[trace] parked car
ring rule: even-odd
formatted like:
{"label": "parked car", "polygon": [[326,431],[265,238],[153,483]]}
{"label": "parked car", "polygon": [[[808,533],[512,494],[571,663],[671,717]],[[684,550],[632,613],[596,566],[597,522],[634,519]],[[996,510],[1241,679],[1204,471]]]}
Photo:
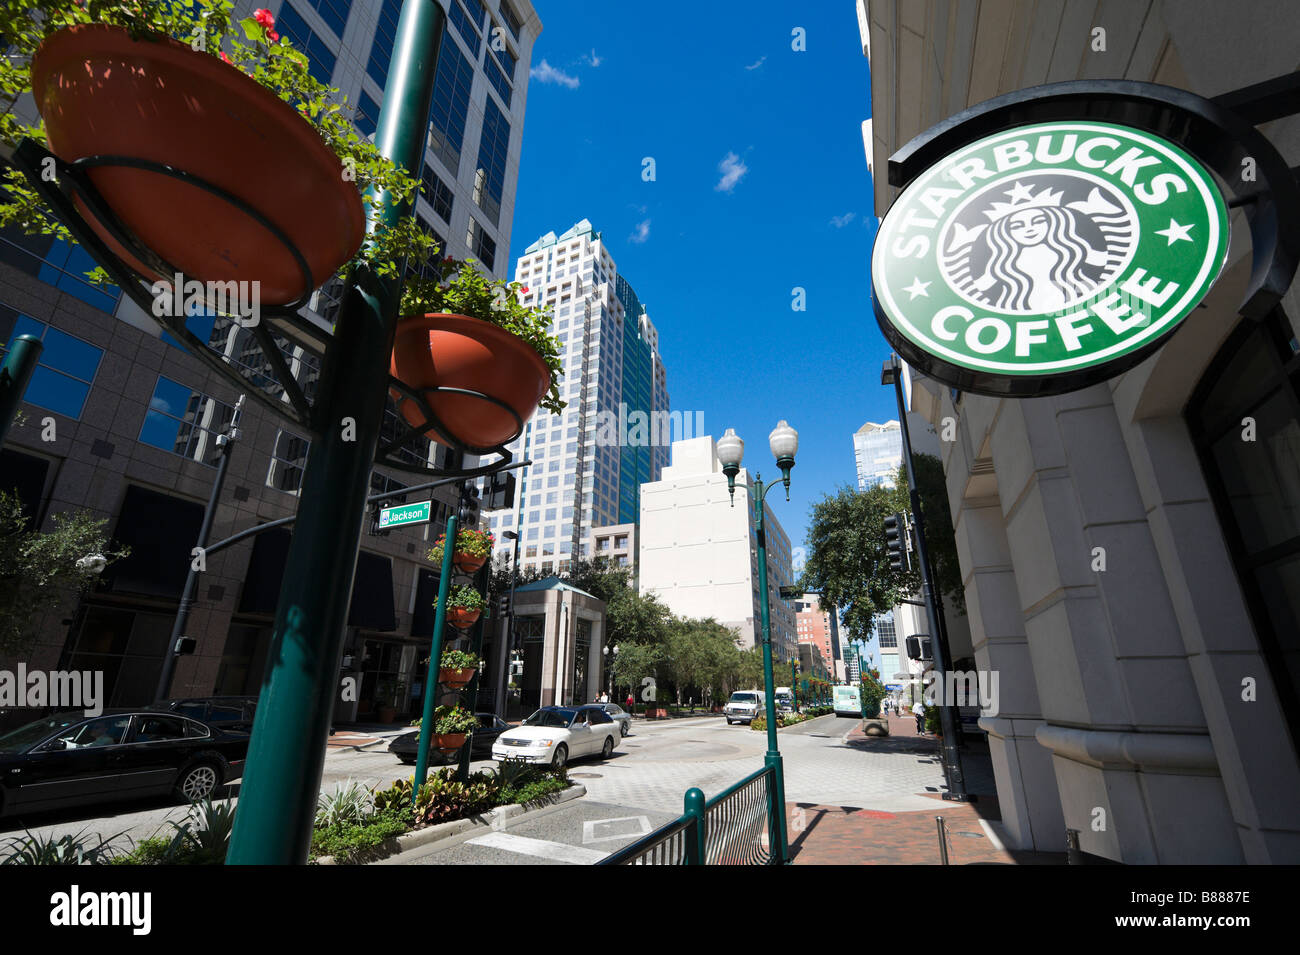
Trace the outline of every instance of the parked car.
{"label": "parked car", "polygon": [[631,723],[631,716],[617,704],[612,703],[597,703],[588,705],[599,707],[619,725],[621,737],[629,736]]}
{"label": "parked car", "polygon": [[795,708],[795,698],[792,689],[788,687],[776,687],[774,693],[774,697],[778,711],[787,712],[794,712]]}
{"label": "parked car", "polygon": [[[503,731],[509,728],[509,724],[493,713],[480,712],[475,714],[478,720],[478,725],[473,732],[470,739],[472,759],[493,759],[492,746]],[[388,747],[389,752],[395,754],[403,764],[414,765],[417,761],[419,736],[421,731],[417,730],[395,737]],[[436,750],[430,753],[430,762],[437,764],[448,764],[458,761],[460,753],[444,754]]]}
{"label": "parked car", "polygon": [[258,701],[257,696],[215,696],[202,698],[182,698],[160,701],[151,705],[149,709],[166,710],[223,729],[234,729],[251,730]]}
{"label": "parked car", "polygon": [[763,691],[735,691],[731,696],[724,708],[724,712],[728,725],[738,722],[749,723],[755,718],[762,714],[765,701]]}
{"label": "parked car", "polygon": [[492,748],[493,759],[523,759],[529,762],[563,766],[572,758],[596,754],[609,759],[622,736],[618,724],[602,709],[600,704],[577,707],[544,707],[531,714],[519,727],[511,727],[502,733]]}
{"label": "parked car", "polygon": [[48,716],[0,736],[0,817],[20,811],[39,811],[168,794],[189,802],[207,798],[219,785],[241,777],[250,737],[246,732],[219,729],[179,715],[148,710],[110,710],[94,718],[77,711]]}

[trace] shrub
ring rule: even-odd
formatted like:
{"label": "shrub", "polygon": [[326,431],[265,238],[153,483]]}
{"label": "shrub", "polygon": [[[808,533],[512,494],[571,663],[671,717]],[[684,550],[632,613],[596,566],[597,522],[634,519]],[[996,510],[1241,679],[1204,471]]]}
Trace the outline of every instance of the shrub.
{"label": "shrub", "polygon": [[210,797],[192,805],[186,819],[180,823],[172,822],[175,833],[168,850],[169,858],[163,861],[179,864],[223,864],[227,853],[235,815],[235,806],[232,802],[216,803]]}
{"label": "shrub", "polygon": [[[74,835],[66,834],[60,837],[36,834],[27,831],[24,836],[11,837],[1,849],[9,851],[0,861],[0,865],[99,865],[110,864],[119,854],[121,850],[110,844],[122,834],[106,838],[99,836],[88,836],[84,829]],[[91,839],[98,840],[92,844]]]}
{"label": "shrub", "polygon": [[318,807],[315,819],[315,828],[322,829],[347,825],[361,825],[374,813],[373,795],[369,789],[354,781],[349,779],[346,784],[340,784],[332,794],[321,793],[318,800]]}
{"label": "shrub", "polygon": [[506,805],[518,803],[524,803],[562,791],[568,787],[567,781],[554,778],[544,778],[513,787],[503,787],[500,791],[496,805]]}
{"label": "shrub", "polygon": [[312,837],[311,854],[313,858],[326,855],[331,856],[340,864],[356,864],[366,862],[382,854],[378,851],[385,842],[402,834],[411,828],[406,818],[391,811],[374,814],[365,824],[348,824],[334,825],[314,830]]}
{"label": "shrub", "polygon": [[395,780],[392,785],[382,790],[376,787],[372,797],[375,813],[392,813],[396,811],[408,812],[411,805],[414,777],[404,780]]}
{"label": "shrub", "polygon": [[454,770],[445,769],[429,776],[419,792],[413,813],[416,824],[426,826],[478,814],[493,807],[499,788],[483,773],[474,774],[467,784],[453,780]]}

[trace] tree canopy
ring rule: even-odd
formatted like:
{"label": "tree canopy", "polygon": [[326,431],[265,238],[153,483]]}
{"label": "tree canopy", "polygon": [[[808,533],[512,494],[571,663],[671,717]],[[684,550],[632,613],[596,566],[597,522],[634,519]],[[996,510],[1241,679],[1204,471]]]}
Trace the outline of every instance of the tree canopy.
{"label": "tree canopy", "polygon": [[[901,466],[892,489],[879,484],[862,492],[844,485],[834,496],[827,495],[813,505],[807,540],[808,557],[800,583],[806,592],[820,593],[826,605],[838,607],[849,639],[868,639],[873,631],[875,616],[920,593],[921,577],[913,550],[911,567],[896,571],[890,567],[883,524],[888,515],[900,512],[911,515],[906,468]],[[916,454],[914,458],[931,561],[934,567],[937,589],[960,609],[964,607],[964,596],[941,461],[932,455]]]}

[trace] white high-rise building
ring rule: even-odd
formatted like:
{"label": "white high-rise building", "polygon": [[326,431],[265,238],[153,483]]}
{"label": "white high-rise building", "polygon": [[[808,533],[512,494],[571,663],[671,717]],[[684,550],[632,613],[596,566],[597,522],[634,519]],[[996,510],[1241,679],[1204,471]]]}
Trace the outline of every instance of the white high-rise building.
{"label": "white high-rise building", "polygon": [[[761,646],[761,623],[758,580],[757,542],[751,519],[750,474],[743,466],[736,478],[734,506],[729,495],[727,479],[718,460],[715,440],[710,435],[672,443],[672,465],[664,469],[662,480],[641,488],[640,591],[656,593],[675,614],[688,617],[711,617],[737,630],[746,646]],[[779,587],[794,585],[789,539],[769,506],[763,504],[768,568],[769,602],[774,659],[786,663],[798,656],[798,641],[794,605],[779,598]]]}
{"label": "white high-rise building", "polygon": [[893,488],[898,469],[902,463],[902,445],[900,425],[896,419],[882,424],[867,422],[853,435],[858,486],[859,491],[878,485]]}
{"label": "white high-rise building", "polygon": [[519,474],[514,509],[489,513],[498,553],[510,560],[515,544],[501,535],[509,529],[520,533],[519,566],[547,573],[563,573],[576,555],[590,558],[592,529],[638,521],[641,484],[657,480],[667,462],[673,422],[669,417],[665,370],[658,349],[658,334],[631,286],[619,273],[599,234],[585,218],[560,236],[550,232],[529,246],[516,264],[515,279],[529,289],[523,302],[552,309],[554,332],[562,341],[565,372],[560,389],[567,406],[561,416],[540,409],[510,448],[516,458],[535,462]]}

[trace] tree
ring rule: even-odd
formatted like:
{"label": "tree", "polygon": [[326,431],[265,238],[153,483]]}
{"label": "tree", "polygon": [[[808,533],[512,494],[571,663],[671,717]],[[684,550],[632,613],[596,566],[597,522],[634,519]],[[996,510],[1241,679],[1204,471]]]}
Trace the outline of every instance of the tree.
{"label": "tree", "polygon": [[[893,489],[878,485],[861,492],[846,486],[814,503],[807,540],[809,556],[799,585],[807,592],[820,592],[825,603],[840,608],[849,639],[868,639],[873,631],[874,617],[920,592],[921,580],[915,551],[911,552],[912,567],[899,571],[890,568],[884,529],[885,518],[895,513],[911,514],[905,466],[900,469]],[[941,461],[930,455],[914,455],[928,546],[939,592],[949,597],[959,610],[964,609],[964,596]]]}
{"label": "tree", "polygon": [[108,520],[96,518],[83,510],[52,515],[50,531],[44,532],[30,528],[30,520],[16,494],[0,490],[0,655],[23,658],[29,654],[36,641],[38,625],[44,613],[60,608],[69,599],[89,588],[96,576],[78,569],[77,561],[97,553],[110,562],[127,555],[127,548],[110,549],[104,530]]}

